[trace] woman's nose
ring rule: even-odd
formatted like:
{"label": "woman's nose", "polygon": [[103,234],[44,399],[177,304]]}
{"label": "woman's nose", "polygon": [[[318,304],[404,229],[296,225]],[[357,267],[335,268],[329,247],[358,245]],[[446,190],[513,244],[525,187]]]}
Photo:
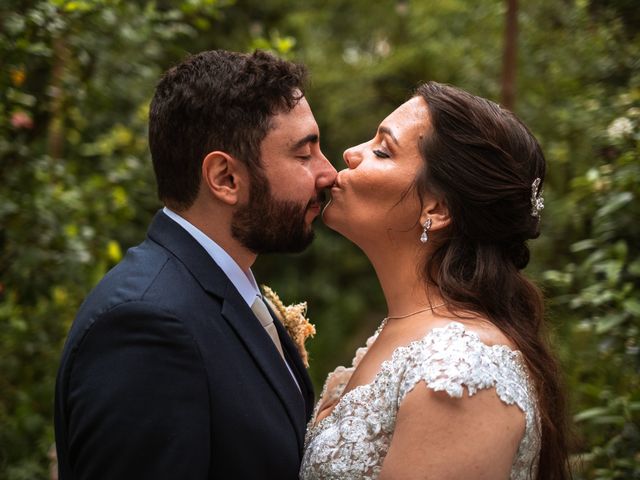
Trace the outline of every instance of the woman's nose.
{"label": "woman's nose", "polygon": [[361,160],[361,155],[358,147],[352,147],[346,150],[343,155],[343,158],[348,168],[352,169],[357,167]]}

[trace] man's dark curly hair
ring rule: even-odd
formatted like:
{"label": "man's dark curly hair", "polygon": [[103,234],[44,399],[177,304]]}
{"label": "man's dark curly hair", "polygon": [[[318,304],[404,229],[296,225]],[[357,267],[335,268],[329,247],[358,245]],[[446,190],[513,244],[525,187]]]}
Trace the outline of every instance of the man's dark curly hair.
{"label": "man's dark curly hair", "polygon": [[157,184],[159,198],[169,206],[178,209],[189,208],[196,199],[200,186],[202,161],[209,152],[217,150],[224,151],[244,162],[253,176],[260,174],[260,145],[270,127],[270,120],[275,114],[292,110],[303,95],[306,70],[305,66],[285,61],[265,52],[257,51],[251,54],[215,50],[197,53],[166,72],[158,83],[150,108],[149,119],[149,143]]}

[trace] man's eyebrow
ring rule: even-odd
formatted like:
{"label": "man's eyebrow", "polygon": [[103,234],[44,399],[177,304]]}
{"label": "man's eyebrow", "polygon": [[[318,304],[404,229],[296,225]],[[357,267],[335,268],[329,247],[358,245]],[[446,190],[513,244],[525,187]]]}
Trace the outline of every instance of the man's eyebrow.
{"label": "man's eyebrow", "polygon": [[385,134],[389,136],[393,141],[395,144],[399,146],[399,143],[397,139],[393,133],[388,127],[380,126],[378,129],[378,133],[381,134]]}
{"label": "man's eyebrow", "polygon": [[320,137],[316,134],[310,134],[297,141],[292,145],[291,150],[294,151],[302,147],[308,143],[318,143]]}

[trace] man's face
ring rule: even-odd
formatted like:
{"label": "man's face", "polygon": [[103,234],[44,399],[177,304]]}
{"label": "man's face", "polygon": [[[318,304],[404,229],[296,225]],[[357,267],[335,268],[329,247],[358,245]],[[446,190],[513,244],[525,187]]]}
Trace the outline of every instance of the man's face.
{"label": "man's face", "polygon": [[249,200],[236,211],[232,224],[232,235],[253,253],[299,252],[305,249],[313,239],[312,221],[320,214],[325,189],[332,186],[336,175],[336,170],[321,152],[319,142],[319,129],[306,99],[302,98],[291,111],[278,114],[272,118],[271,128],[259,147],[263,171],[252,171]]}

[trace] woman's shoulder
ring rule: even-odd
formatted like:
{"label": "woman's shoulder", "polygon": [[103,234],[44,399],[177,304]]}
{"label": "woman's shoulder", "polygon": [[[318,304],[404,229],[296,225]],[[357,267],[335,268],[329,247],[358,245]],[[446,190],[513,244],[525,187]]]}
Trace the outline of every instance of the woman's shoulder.
{"label": "woman's shoulder", "polygon": [[431,336],[437,338],[450,339],[471,338],[478,341],[484,345],[489,347],[494,346],[503,346],[513,350],[517,350],[515,343],[493,323],[485,317],[471,312],[458,312],[455,317],[449,316],[438,317],[433,320],[425,337]]}
{"label": "woman's shoulder", "polygon": [[465,439],[469,438],[470,426],[479,441],[487,442],[506,454],[511,459],[517,454],[517,459],[533,456],[539,451],[539,421],[535,388],[530,379],[524,356],[498,328],[487,322],[463,320],[442,320],[435,324],[420,340],[413,343],[398,362],[398,369],[402,372],[398,390],[397,404],[399,411],[399,419],[411,419],[404,424],[414,424],[424,439],[423,431],[438,432],[442,441],[442,431],[452,433],[451,442],[455,443],[460,432],[465,431]]}
{"label": "woman's shoulder", "polygon": [[520,394],[531,390],[524,358],[511,341],[496,327],[489,323],[480,320],[446,321],[436,321],[423,338],[409,345],[398,360],[403,364],[404,376],[402,398],[422,380],[430,390],[446,392],[450,397],[461,398],[466,390],[470,397],[482,389],[495,388],[503,402],[511,404],[516,402],[524,409],[525,398]]}

